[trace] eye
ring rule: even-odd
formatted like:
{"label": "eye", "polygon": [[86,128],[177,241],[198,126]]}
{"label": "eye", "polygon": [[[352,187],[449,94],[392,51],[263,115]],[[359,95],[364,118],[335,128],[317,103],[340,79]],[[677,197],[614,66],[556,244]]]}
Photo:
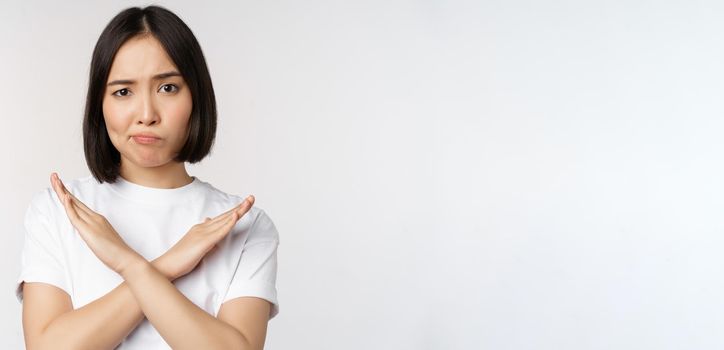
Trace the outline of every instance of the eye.
{"label": "eye", "polygon": [[118,90],[113,93],[112,95],[121,97],[126,96],[127,96],[128,92],[129,92],[127,88],[123,88],[123,89]]}
{"label": "eye", "polygon": [[174,84],[166,84],[161,87],[161,88],[164,92],[168,92],[169,93],[178,91],[179,88]]}

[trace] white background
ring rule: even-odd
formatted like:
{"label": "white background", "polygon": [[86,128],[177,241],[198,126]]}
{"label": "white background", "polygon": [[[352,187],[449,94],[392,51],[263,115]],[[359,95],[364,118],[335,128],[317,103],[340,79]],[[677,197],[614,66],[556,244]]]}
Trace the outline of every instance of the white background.
{"label": "white background", "polygon": [[[219,129],[213,154],[188,172],[230,193],[252,192],[280,230],[278,287],[281,310],[269,326],[267,349],[571,349],[712,349],[724,347],[724,282],[723,278],[724,122],[724,4],[713,1],[330,1],[308,0],[225,3],[212,1],[157,2],[178,14],[193,29],[206,55],[219,104]],[[0,349],[22,348],[21,309],[13,294],[23,237],[22,217],[32,194],[49,185],[49,173],[57,170],[64,180],[89,175],[82,152],[81,121],[92,49],[103,27],[119,11],[138,2],[20,1],[3,4],[0,13],[0,147],[3,153],[0,211],[3,296],[0,300]]]}

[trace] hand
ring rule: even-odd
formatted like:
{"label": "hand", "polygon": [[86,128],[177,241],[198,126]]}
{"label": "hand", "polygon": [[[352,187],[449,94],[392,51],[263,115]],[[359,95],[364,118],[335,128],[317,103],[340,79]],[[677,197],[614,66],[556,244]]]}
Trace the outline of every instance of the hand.
{"label": "hand", "polygon": [[111,269],[120,274],[126,266],[130,264],[138,258],[144,259],[125,243],[106,218],[87,207],[70,192],[66,188],[56,173],[51,173],[51,182],[52,186],[64,207],[67,215],[71,222],[82,238],[97,257],[107,266]]}
{"label": "hand", "polygon": [[160,258],[169,266],[171,277],[173,279],[183,276],[193,271],[202,258],[215,248],[217,243],[224,238],[239,219],[248,212],[253,205],[255,200],[254,196],[250,195],[242,203],[219,215],[212,219],[207,217],[203,222],[192,226],[188,233],[183,237]]}

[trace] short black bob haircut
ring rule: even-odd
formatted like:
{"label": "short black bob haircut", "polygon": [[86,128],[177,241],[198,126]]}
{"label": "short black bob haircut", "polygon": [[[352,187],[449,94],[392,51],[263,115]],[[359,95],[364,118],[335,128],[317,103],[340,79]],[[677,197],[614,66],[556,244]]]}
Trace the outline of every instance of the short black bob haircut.
{"label": "short black bob haircut", "polygon": [[190,90],[193,105],[188,127],[188,139],[173,161],[195,163],[200,161],[208,155],[214,143],[217,123],[217,113],[215,97],[211,79],[200,45],[190,29],[177,15],[162,7],[152,5],[144,8],[135,7],[127,8],[119,13],[110,21],[101,34],[93,51],[89,75],[89,79],[83,123],[83,139],[86,162],[93,176],[100,182],[114,183],[120,173],[120,154],[111,142],[106,127],[102,106],[107,81],[113,60],[120,47],[129,39],[138,35],[151,35],[159,41],[178,69]]}

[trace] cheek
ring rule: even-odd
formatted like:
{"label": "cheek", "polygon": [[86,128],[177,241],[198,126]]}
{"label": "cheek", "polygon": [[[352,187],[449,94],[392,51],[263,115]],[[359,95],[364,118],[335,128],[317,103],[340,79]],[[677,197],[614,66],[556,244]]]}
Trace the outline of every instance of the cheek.
{"label": "cheek", "polygon": [[190,95],[189,95],[179,101],[170,105],[166,115],[173,125],[173,128],[176,129],[176,135],[178,135],[179,142],[185,142],[185,138],[192,109],[192,101]]}
{"label": "cheek", "polygon": [[189,91],[186,89],[183,95],[176,101],[171,105],[172,114],[176,120],[188,120],[189,117],[192,110],[192,99]]}
{"label": "cheek", "polygon": [[181,123],[188,120],[191,112],[191,108],[186,106],[185,104],[175,104],[168,109],[166,115],[169,118],[173,119],[175,124]]}
{"label": "cheek", "polygon": [[125,118],[124,114],[122,109],[117,106],[115,106],[111,103],[104,102],[103,107],[103,111],[104,119],[109,135],[113,138],[116,133],[122,130]]}

